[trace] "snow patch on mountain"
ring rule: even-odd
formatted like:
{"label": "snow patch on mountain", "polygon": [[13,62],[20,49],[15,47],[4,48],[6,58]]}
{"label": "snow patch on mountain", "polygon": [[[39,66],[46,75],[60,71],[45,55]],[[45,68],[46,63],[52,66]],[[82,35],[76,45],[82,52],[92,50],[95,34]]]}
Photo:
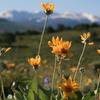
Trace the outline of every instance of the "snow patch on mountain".
{"label": "snow patch on mountain", "polygon": [[[78,13],[68,12],[69,11],[62,13],[53,13],[53,14],[49,16],[48,25],[48,26],[57,27],[57,25],[62,24],[66,26],[73,26],[79,24],[87,24],[96,23],[100,24],[100,17],[92,15],[93,14],[85,13]],[[34,12],[22,11],[18,11],[14,10],[12,11],[4,11],[0,12],[0,18],[4,18],[11,21],[22,24],[27,26],[27,25],[31,27],[31,26],[34,27],[32,26],[38,27],[36,26],[41,27],[44,22],[45,18],[45,14],[42,12]]]}

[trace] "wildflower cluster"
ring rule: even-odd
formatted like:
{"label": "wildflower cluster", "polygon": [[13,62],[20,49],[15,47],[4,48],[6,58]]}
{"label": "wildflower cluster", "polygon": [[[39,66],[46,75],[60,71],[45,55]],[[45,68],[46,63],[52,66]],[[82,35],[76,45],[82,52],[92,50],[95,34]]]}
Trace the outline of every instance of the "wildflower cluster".
{"label": "wildflower cluster", "polygon": [[[90,45],[94,45],[94,43],[95,42],[91,41],[91,34],[90,32],[81,34],[80,37],[81,41],[83,44],[83,48],[77,64],[75,67],[69,69],[72,71],[72,74],[68,73],[70,74],[66,75],[67,73],[65,69],[63,69],[63,61],[67,61],[65,59],[66,56],[67,58],[70,53],[70,50],[72,46],[72,41],[63,40],[63,38],[58,36],[56,37],[53,36],[51,40],[52,41],[48,41],[48,46],[52,49],[51,52],[51,53],[55,55],[54,64],[54,65],[52,68],[50,82],[48,77],[46,77],[44,81],[45,85],[43,84],[39,84],[42,82],[40,82],[38,73],[39,69],[38,68],[43,65],[41,64],[42,60],[40,54],[41,56],[41,47],[44,36],[45,31],[47,24],[47,18],[49,17],[48,15],[52,14],[54,11],[55,7],[53,3],[42,3],[42,8],[45,13],[46,17],[45,16],[45,21],[40,40],[37,52],[35,57],[31,57],[27,59],[27,63],[32,66],[34,70],[32,70],[32,72],[34,71],[34,77],[31,78],[33,79],[28,80],[28,82],[25,81],[26,84],[24,86],[21,82],[22,88],[19,84],[17,85],[18,91],[16,88],[16,82],[13,82],[11,89],[13,93],[13,96],[9,97],[10,98],[16,100],[92,100],[91,97],[92,94],[95,97],[98,97],[99,92],[100,78],[100,74],[99,72],[98,77],[95,88],[94,88],[86,94],[84,93],[83,89],[84,85],[82,84],[84,75],[83,74],[85,70],[85,68],[81,66],[82,60],[85,52],[86,46]],[[0,100],[3,96],[3,100],[6,100],[4,88],[3,84],[3,80],[0,74],[1,88]],[[0,56],[3,54],[7,53],[7,52],[12,49],[10,47],[6,48],[2,48],[0,52]],[[5,62],[5,65],[7,65],[7,69],[10,69],[15,68],[15,63],[13,63]],[[89,78],[86,83],[86,86],[92,85],[93,83],[93,81]],[[97,53],[100,54],[100,49],[99,50],[98,48]],[[58,62],[57,58],[57,56],[60,60]],[[28,70],[24,70],[24,72],[26,71]],[[50,84],[49,86],[47,85]],[[43,71],[45,71],[44,69]],[[48,71],[47,73],[49,73]],[[43,85],[45,86],[42,86]],[[91,92],[92,90],[92,93]]]}
{"label": "wildflower cluster", "polygon": [[[66,56],[67,58],[70,52],[70,50],[72,46],[72,41],[67,41],[63,40],[63,38],[58,37],[60,36],[55,37],[53,36],[51,40],[52,41],[48,41],[48,46],[52,49],[51,53],[55,55],[55,62],[54,66],[51,81],[52,79],[51,86],[51,93],[48,99],[49,100],[58,100],[57,98],[60,96],[61,98],[59,99],[70,100],[68,99],[73,98],[73,100],[78,98],[77,92],[80,92],[81,96],[83,94],[81,92],[83,72],[84,68],[79,65],[81,65],[81,61],[84,55],[85,51],[87,45],[94,45],[94,41],[93,43],[90,38],[91,38],[91,33],[87,32],[89,33],[84,33],[80,35],[81,40],[83,41],[80,41],[84,44],[83,49],[78,62],[77,66],[76,66],[74,71],[72,72],[74,73],[73,78],[70,74],[67,78],[62,76],[64,76],[64,75],[63,71],[61,70],[63,70],[61,64],[65,58]],[[45,24],[44,25],[40,40],[38,54],[34,59],[33,57],[28,59],[28,63],[36,70],[40,65],[42,60],[41,59],[40,54],[41,50],[41,46],[45,31],[46,28],[48,15],[52,14],[54,11],[54,4],[50,3],[42,3],[42,7],[44,12],[45,12],[46,16]],[[78,80],[76,78],[78,73],[81,73],[79,82],[78,84]],[[57,94],[56,96],[56,99],[55,98],[54,94],[54,90],[59,92]],[[60,58],[59,65],[59,66],[57,65],[58,61],[57,63],[57,59],[56,57]],[[57,83],[58,85],[55,89],[55,87],[54,83]],[[88,80],[88,84],[91,84],[91,80]],[[36,93],[38,94],[38,92],[37,92],[39,88],[37,84],[37,89]],[[100,50],[98,50],[97,51],[100,55]],[[38,83],[38,78],[37,80]],[[83,98],[81,97],[81,99],[80,100]],[[56,67],[58,66],[58,68]],[[37,76],[37,74],[35,75]],[[39,77],[35,77],[37,78]],[[97,89],[98,91],[98,88]]]}

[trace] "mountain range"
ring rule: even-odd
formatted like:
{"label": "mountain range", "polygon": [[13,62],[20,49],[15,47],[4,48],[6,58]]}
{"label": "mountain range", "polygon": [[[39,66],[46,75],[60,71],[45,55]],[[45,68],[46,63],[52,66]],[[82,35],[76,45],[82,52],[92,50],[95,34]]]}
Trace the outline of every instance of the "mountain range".
{"label": "mountain range", "polygon": [[[0,12],[0,32],[6,32],[4,31],[9,32],[22,31],[31,30],[41,30],[43,26],[45,18],[45,16],[44,12],[34,12],[22,11],[18,11],[14,10],[12,11],[4,11]],[[60,25],[69,26],[73,26],[81,24],[90,24],[95,23],[100,24],[100,17],[98,16],[93,15],[88,13],[77,13],[69,12],[66,12],[62,13],[53,13],[53,14],[49,16],[48,25],[49,26],[54,27],[52,28],[56,28]]]}

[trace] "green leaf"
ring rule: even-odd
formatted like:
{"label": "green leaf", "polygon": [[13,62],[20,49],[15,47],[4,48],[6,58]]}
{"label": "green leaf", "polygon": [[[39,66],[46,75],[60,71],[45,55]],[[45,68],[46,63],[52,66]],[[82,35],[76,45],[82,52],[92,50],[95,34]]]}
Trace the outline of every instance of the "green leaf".
{"label": "green leaf", "polygon": [[38,85],[36,77],[35,76],[31,83],[30,89],[36,93],[37,95],[38,90],[37,92],[38,86]]}
{"label": "green leaf", "polygon": [[94,100],[94,92],[92,91],[90,91],[84,98],[83,100]]}
{"label": "green leaf", "polygon": [[78,90],[75,94],[77,95],[77,99],[75,100],[81,100],[82,98],[82,93],[79,91]]}
{"label": "green leaf", "polygon": [[28,93],[27,100],[35,100],[34,94],[32,90],[30,89]]}
{"label": "green leaf", "polygon": [[48,89],[48,90],[44,88],[40,85],[39,86],[39,90],[40,88],[43,92],[45,94],[49,97],[48,98],[51,96],[51,89]]}
{"label": "green leaf", "polygon": [[36,77],[34,77],[34,78],[31,82],[29,88],[27,99],[30,100],[38,100],[35,98],[39,98],[38,97],[37,93],[38,94],[37,88],[38,90],[38,85]]}
{"label": "green leaf", "polygon": [[17,99],[18,100],[24,100],[24,98],[21,92],[17,91],[15,91],[15,95]]}
{"label": "green leaf", "polygon": [[48,98],[46,94],[40,89],[39,90],[39,96],[40,100],[48,100]]}
{"label": "green leaf", "polygon": [[[49,100],[49,96],[47,90],[42,87],[38,85],[36,77],[34,77],[34,78],[31,82],[29,88],[27,99],[30,100]],[[46,93],[47,93],[47,94],[46,95]]]}

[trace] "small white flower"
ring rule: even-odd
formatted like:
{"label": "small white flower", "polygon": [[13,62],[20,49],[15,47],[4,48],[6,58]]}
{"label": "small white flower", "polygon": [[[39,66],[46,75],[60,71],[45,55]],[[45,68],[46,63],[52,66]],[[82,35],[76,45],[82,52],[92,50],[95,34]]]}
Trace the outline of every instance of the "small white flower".
{"label": "small white flower", "polygon": [[27,84],[26,87],[27,91],[29,88],[29,86]]}
{"label": "small white flower", "polygon": [[97,94],[97,90],[98,89],[94,90],[94,94],[96,95]]}
{"label": "small white flower", "polygon": [[12,99],[13,96],[10,94],[8,94],[7,98],[10,99]]}
{"label": "small white flower", "polygon": [[15,80],[12,84],[12,87],[16,86],[15,85]]}

